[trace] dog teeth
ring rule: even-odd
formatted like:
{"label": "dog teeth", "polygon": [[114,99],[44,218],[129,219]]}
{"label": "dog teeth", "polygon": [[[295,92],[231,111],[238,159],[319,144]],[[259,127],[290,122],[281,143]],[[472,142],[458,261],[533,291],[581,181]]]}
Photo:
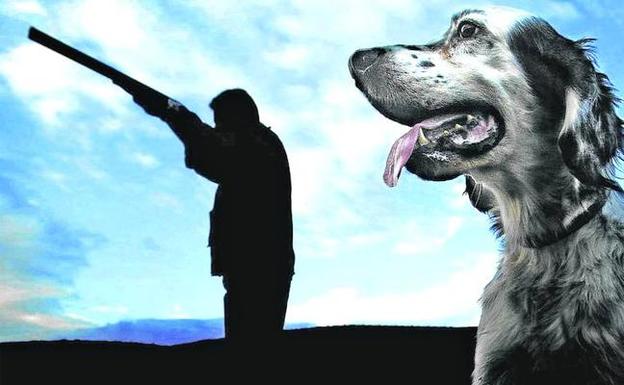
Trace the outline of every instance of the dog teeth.
{"label": "dog teeth", "polygon": [[[459,124],[455,124],[454,129],[462,129],[463,127],[463,126]],[[447,132],[446,130],[445,133]]]}
{"label": "dog teeth", "polygon": [[423,132],[424,131],[420,130],[418,138],[418,142],[421,146],[429,144],[430,142],[426,137]]}
{"label": "dog teeth", "polygon": [[444,130],[443,133],[443,135],[449,135],[449,131],[448,130]]}
{"label": "dog teeth", "polygon": [[468,114],[466,117],[467,119],[467,123],[472,123],[470,122],[476,121],[476,118],[472,115]]}

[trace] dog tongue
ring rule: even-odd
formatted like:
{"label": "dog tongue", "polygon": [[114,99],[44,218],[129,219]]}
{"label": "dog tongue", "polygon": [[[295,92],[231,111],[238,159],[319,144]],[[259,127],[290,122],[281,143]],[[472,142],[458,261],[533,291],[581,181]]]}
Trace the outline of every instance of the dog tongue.
{"label": "dog tongue", "polygon": [[431,129],[442,125],[462,116],[462,114],[446,114],[430,118],[417,123],[394,143],[387,158],[385,171],[383,177],[386,184],[390,187],[396,187],[402,169],[409,159],[415,149],[418,145],[418,138],[422,129]]}
{"label": "dog tongue", "polygon": [[402,169],[409,159],[415,148],[420,132],[421,128],[420,124],[416,124],[406,133],[397,140],[393,145],[387,158],[385,171],[383,177],[386,184],[390,187],[396,186]]}

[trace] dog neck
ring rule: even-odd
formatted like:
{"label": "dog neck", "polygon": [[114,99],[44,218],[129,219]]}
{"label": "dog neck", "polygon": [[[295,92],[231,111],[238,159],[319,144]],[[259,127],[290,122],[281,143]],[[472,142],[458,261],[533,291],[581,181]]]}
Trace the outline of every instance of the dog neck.
{"label": "dog neck", "polygon": [[479,182],[486,187],[481,186],[480,195],[486,195],[485,201],[492,201],[492,206],[484,211],[483,207],[475,206],[482,211],[487,212],[495,222],[495,227],[504,238],[507,249],[513,250],[523,247],[534,249],[543,248],[562,240],[585,225],[600,212],[606,203],[608,194],[602,189],[589,187],[579,183],[568,174],[554,174],[539,180],[551,182],[532,185],[520,180],[511,181],[505,177],[505,183],[497,183],[499,179],[492,178],[487,182]]}
{"label": "dog neck", "polygon": [[575,208],[566,212],[563,217],[560,227],[551,230],[543,233],[529,234],[525,237],[523,246],[534,249],[542,248],[550,245],[562,240],[578,230],[600,213],[606,202],[606,197],[603,193],[579,202]]}

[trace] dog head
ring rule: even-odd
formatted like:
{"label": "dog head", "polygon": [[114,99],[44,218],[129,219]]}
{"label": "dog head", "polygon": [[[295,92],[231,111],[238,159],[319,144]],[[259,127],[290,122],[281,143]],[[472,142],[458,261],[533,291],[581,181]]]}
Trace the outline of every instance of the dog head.
{"label": "dog head", "polygon": [[[396,141],[389,155],[384,180],[391,186],[395,185],[403,167],[422,178],[432,180],[447,180],[462,174],[479,175],[493,190],[509,188],[503,184],[515,183],[513,176],[520,178],[534,167],[536,172],[532,177],[546,179],[565,173],[576,180],[576,185],[619,189],[618,185],[606,176],[605,169],[621,145],[622,123],[614,112],[615,99],[606,76],[596,71],[587,48],[588,40],[572,41],[560,35],[546,22],[521,11],[505,8],[492,8],[484,10],[468,10],[455,15],[448,30],[439,41],[424,45],[396,45],[359,50],[350,57],[349,68],[357,86],[377,110],[390,119],[410,127],[409,131]],[[548,163],[551,175],[547,175],[538,168]]]}

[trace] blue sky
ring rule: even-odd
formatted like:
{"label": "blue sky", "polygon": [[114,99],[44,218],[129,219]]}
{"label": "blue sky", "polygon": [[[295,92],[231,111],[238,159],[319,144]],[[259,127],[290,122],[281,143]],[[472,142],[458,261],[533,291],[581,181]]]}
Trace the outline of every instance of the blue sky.
{"label": "blue sky", "polygon": [[[219,278],[209,277],[209,250],[205,247],[215,186],[184,167],[182,146],[163,123],[143,113],[124,92],[105,79],[33,43],[25,37],[31,24],[135,77],[177,99],[212,124],[208,101],[224,88],[245,87],[259,104],[261,119],[281,137],[288,152],[292,171],[296,266],[286,321],[328,325],[352,324],[475,325],[479,317],[478,297],[495,269],[498,245],[489,231],[488,219],[471,208],[463,195],[463,179],[440,183],[424,182],[405,174],[395,189],[386,188],[381,178],[389,147],[407,128],[382,118],[354,87],[346,66],[349,55],[358,48],[399,43],[423,43],[437,39],[446,29],[451,15],[464,8],[490,5],[486,2],[377,0],[373,1],[94,1],[26,1],[4,1],[0,6],[0,176],[0,341],[39,339],[126,320],[155,319],[208,319],[221,317],[223,289]],[[598,63],[619,90],[624,88],[623,49],[624,9],[618,1],[576,2],[497,2],[524,9],[548,20],[568,38],[596,37]]]}

